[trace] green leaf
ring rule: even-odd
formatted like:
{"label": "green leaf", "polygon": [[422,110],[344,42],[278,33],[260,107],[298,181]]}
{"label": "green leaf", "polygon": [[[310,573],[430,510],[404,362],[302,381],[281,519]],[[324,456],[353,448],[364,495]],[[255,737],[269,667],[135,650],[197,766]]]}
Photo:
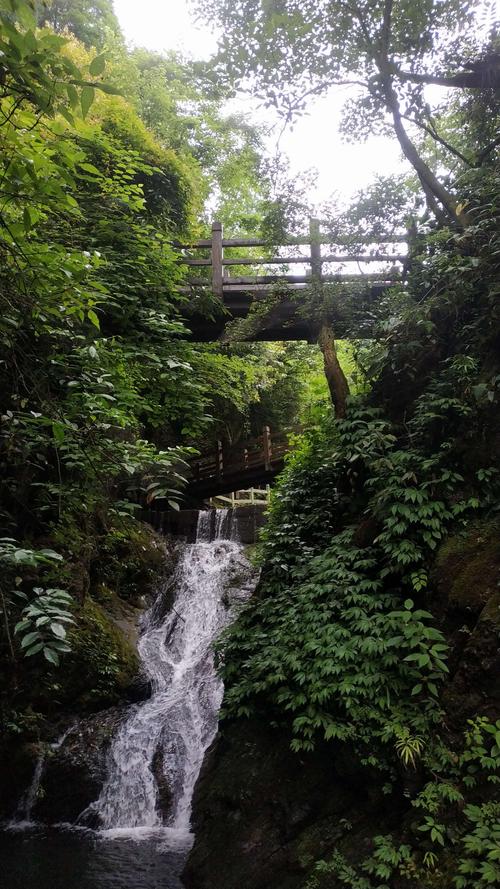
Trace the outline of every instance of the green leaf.
{"label": "green leaf", "polygon": [[59,656],[55,650],[46,646],[43,650],[43,654],[47,661],[55,665],[59,665]]}
{"label": "green leaf", "polygon": [[56,622],[50,624],[50,629],[54,635],[61,639],[65,639],[66,635],[66,631],[64,627],[60,624]]}
{"label": "green leaf", "polygon": [[41,651],[44,647],[44,642],[40,641],[33,646],[28,649],[25,653],[25,657],[29,657],[33,656]]}
{"label": "green leaf", "polygon": [[73,84],[67,82],[66,89],[71,108],[75,109],[78,107],[79,99],[79,95],[77,90]]}
{"label": "green leaf", "polygon": [[100,54],[94,58],[91,62],[89,66],[89,71],[92,76],[97,76],[103,73],[105,69],[106,63],[106,54]]}
{"label": "green leaf", "polygon": [[95,89],[91,86],[84,86],[81,91],[80,101],[81,103],[82,114],[85,119],[91,106],[94,101],[95,97]]}
{"label": "green leaf", "polygon": [[54,439],[58,444],[62,443],[64,441],[66,432],[64,424],[59,422],[52,423],[52,431]]}
{"label": "green leaf", "polygon": [[99,169],[92,164],[86,162],[79,164],[79,168],[87,172],[100,177],[102,175]]}
{"label": "green leaf", "polygon": [[87,316],[90,321],[95,327],[99,329],[100,328],[100,324],[99,319],[97,315],[94,310],[90,309],[89,308],[87,315]]}
{"label": "green leaf", "polygon": [[34,642],[40,638],[40,633],[37,631],[32,631],[22,638],[21,643],[21,648],[26,648],[30,646]]}

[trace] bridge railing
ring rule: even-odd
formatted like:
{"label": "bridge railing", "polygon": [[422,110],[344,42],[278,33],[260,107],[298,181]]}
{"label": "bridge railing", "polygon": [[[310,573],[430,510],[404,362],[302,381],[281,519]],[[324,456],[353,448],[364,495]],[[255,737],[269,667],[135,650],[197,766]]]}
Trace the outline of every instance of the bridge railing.
{"label": "bridge railing", "polygon": [[[275,248],[309,247],[309,252],[303,255],[247,256],[225,256],[224,248],[242,248],[269,247],[269,242],[258,238],[224,238],[222,222],[213,221],[210,239],[197,240],[190,244],[175,244],[184,253],[181,262],[189,267],[210,270],[210,278],[190,277],[187,282],[188,286],[180,289],[187,291],[197,287],[210,287],[213,294],[223,299],[226,294],[267,290],[277,283],[285,283],[288,290],[301,289],[314,281],[363,280],[389,280],[399,277],[398,265],[405,262],[407,254],[403,252],[388,251],[387,247],[407,243],[407,235],[381,234],[360,236],[359,241],[370,246],[364,253],[341,252],[323,253],[322,246],[326,245],[340,247],[349,245],[349,239],[322,234],[319,219],[310,219],[308,237],[290,238]],[[323,265],[351,263],[362,264],[367,263],[392,264],[391,269],[371,275],[361,273],[353,275],[323,273]],[[229,268],[247,266],[257,268],[276,265],[284,266],[299,264],[306,267],[306,274],[296,274],[264,275],[258,274],[231,276]],[[193,251],[208,251],[210,256],[202,258],[192,255]],[[373,244],[379,245],[373,250]]]}
{"label": "bridge railing", "polygon": [[224,446],[222,442],[218,441],[215,449],[203,453],[190,462],[191,474],[193,482],[202,481],[212,478],[221,478],[225,476],[244,476],[245,472],[260,468],[271,470],[276,463],[282,461],[285,454],[289,449],[287,436],[283,433],[271,433],[270,427],[264,426],[261,435],[254,439],[234,446]]}

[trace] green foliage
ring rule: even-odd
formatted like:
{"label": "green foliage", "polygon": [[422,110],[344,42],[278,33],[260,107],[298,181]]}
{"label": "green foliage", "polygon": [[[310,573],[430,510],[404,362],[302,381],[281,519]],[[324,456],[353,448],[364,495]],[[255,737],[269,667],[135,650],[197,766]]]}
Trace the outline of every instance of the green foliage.
{"label": "green foliage", "polygon": [[410,802],[419,819],[407,824],[407,842],[399,845],[392,835],[373,837],[373,853],[359,864],[351,865],[339,849],[328,861],[318,862],[307,887],[313,889],[322,885],[321,878],[325,875],[352,889],[380,889],[394,885],[393,880],[399,880],[398,885],[411,886],[416,879],[421,886],[453,886],[457,889],[473,889],[499,884],[500,829],[500,806],[497,801],[488,799],[478,802],[478,793],[500,782],[500,721],[493,723],[484,716],[470,721],[463,749],[458,755],[435,742],[425,756],[424,761],[429,780]]}
{"label": "green foliage", "polygon": [[[493,99],[494,87],[499,85],[495,45],[481,44],[473,5],[462,0],[435,1],[361,2],[349,6],[341,2],[301,2],[286,0],[277,6],[273,3],[256,3],[251,0],[196,0],[200,15],[213,21],[222,35],[219,54],[214,63],[217,76],[228,78],[232,85],[251,82],[253,90],[262,96],[268,105],[278,110],[287,123],[306,110],[313,96],[326,93],[333,86],[352,86],[344,111],[343,134],[353,140],[392,132],[398,140],[403,153],[415,171],[431,212],[442,222],[447,220],[463,227],[467,222],[463,204],[458,204],[447,180],[440,181],[433,169],[442,173],[442,156],[438,161],[404,128],[407,120],[425,134],[428,141],[445,147],[448,153],[445,159],[449,172],[454,175],[458,157],[462,162],[460,174],[471,162],[439,133],[424,85],[434,83],[457,88],[474,87]],[[475,161],[479,166],[494,148],[494,143],[483,145]]]}
{"label": "green foliage", "polygon": [[[258,133],[240,119],[224,117],[217,88],[203,95],[196,66],[142,52],[127,53],[108,2],[55,2],[38,10],[38,21],[50,26],[38,31],[31,3],[15,0],[0,12],[1,85],[0,106],[0,291],[0,464],[3,486],[0,522],[5,535],[0,556],[7,569],[1,590],[0,663],[5,668],[4,699],[12,695],[28,704],[37,697],[41,708],[80,697],[92,706],[117,701],[135,671],[137,662],[106,614],[87,594],[132,602],[156,579],[163,552],[153,552],[131,518],[139,500],[178,508],[185,483],[186,459],[211,437],[237,438],[258,422],[292,416],[300,400],[291,378],[300,362],[265,346],[257,353],[191,344],[182,318],[187,306],[178,289],[184,274],[174,242],[200,234],[205,200],[216,193],[225,222],[245,226],[260,198]],[[56,666],[65,654],[65,681],[56,682],[51,668],[43,679],[42,664]],[[283,378],[283,404],[275,405]],[[94,566],[107,559],[107,571]]]}
{"label": "green foliage", "polygon": [[[57,665],[59,661],[59,654],[70,650],[66,640],[66,629],[64,625],[72,622],[71,613],[67,610],[72,601],[70,596],[65,590],[34,587],[28,595],[22,587],[22,578],[18,573],[24,570],[53,565],[62,560],[62,555],[46,548],[35,550],[24,547],[11,538],[1,538],[0,543],[0,564],[3,568],[3,579],[0,585],[0,597],[3,626],[12,661],[15,662],[16,658],[13,636],[19,637],[21,651],[25,657],[41,654],[50,662]],[[15,614],[21,617],[15,625],[12,633],[11,628]]]}
{"label": "green foliage", "polygon": [[57,33],[63,33],[69,29],[85,46],[101,47],[106,41],[109,34],[120,34],[119,24],[113,9],[112,0],[46,0],[37,3],[39,8],[38,21],[39,26],[49,26]]}
{"label": "green foliage", "polygon": [[[127,479],[174,500],[182,482],[179,472],[184,452],[148,441],[146,430],[166,423],[177,411],[192,409],[194,429],[206,403],[200,388],[192,387],[186,351],[175,342],[183,330],[178,314],[179,297],[172,291],[179,277],[176,255],[166,242],[171,225],[185,226],[191,210],[188,175],[181,162],[159,146],[124,100],[102,98],[92,123],[76,125],[70,113],[71,130],[57,118],[48,128],[45,114],[63,113],[64,105],[48,105],[39,92],[26,90],[3,123],[4,196],[15,195],[5,205],[1,246],[6,257],[2,276],[7,305],[1,326],[2,344],[10,358],[0,368],[4,390],[2,442],[7,475],[19,501],[30,490],[32,512],[45,527],[78,509],[85,487],[84,508],[88,513],[107,502],[117,484],[127,488]],[[51,55],[43,58],[50,72],[51,57],[63,87],[75,67],[65,40],[48,34]],[[12,66],[8,82],[16,93],[21,74]],[[185,398],[171,409],[167,388],[178,396],[184,387]],[[66,90],[66,106],[72,109],[77,87]],[[82,57],[93,71],[102,67],[88,56]],[[17,374],[17,360],[23,362],[23,375]],[[33,468],[27,475],[19,471],[27,464]],[[149,385],[151,397],[143,398]],[[170,370],[164,377],[159,368]]]}
{"label": "green foliage", "polygon": [[295,749],[311,749],[319,739],[349,740],[365,761],[386,765],[400,762],[410,768],[423,758],[440,717],[439,693],[447,674],[447,645],[431,613],[430,570],[436,550],[452,529],[497,508],[499,476],[498,457],[491,443],[497,433],[498,389],[497,339],[492,318],[497,319],[498,229],[498,183],[493,170],[487,178],[474,171],[464,188],[470,195],[474,187],[474,225],[463,234],[445,229],[421,238],[412,268],[408,299],[392,304],[392,317],[382,324],[369,375],[374,382],[371,393],[351,399],[346,419],[333,425],[330,419],[300,443],[276,489],[263,545],[263,577],[259,596],[250,603],[223,639],[223,671],[226,681],[225,711],[231,716],[256,714],[288,728]]}
{"label": "green foliage", "polygon": [[46,660],[57,666],[60,654],[67,652],[71,650],[66,640],[67,630],[67,625],[74,622],[69,609],[72,604],[72,598],[67,591],[59,589],[52,589],[34,588],[34,599],[23,609],[20,620],[15,627],[15,634],[20,637],[20,645],[26,658],[42,652]]}
{"label": "green foliage", "polygon": [[[434,548],[457,507],[445,504],[454,494],[453,478],[437,476],[435,462],[398,449],[396,439],[375,410],[351,406],[349,419],[338,424],[329,459],[325,459],[325,442],[321,442],[316,458],[321,479],[312,520],[311,511],[315,496],[314,473],[307,453],[307,507],[297,524],[295,512],[304,508],[294,486],[301,481],[300,458],[294,460],[283,483],[264,546],[264,595],[250,605],[227,635],[224,646],[227,709],[233,714],[248,714],[264,704],[291,721],[295,748],[313,748],[316,735],[354,741],[366,752],[390,741],[400,743],[405,729],[418,737],[428,721],[439,718],[435,699],[446,670],[446,646],[440,632],[428,623],[433,617],[404,595],[425,583],[422,573],[427,551]],[[368,508],[378,532],[370,545],[358,543],[349,513],[356,508],[356,490],[362,480],[363,491],[371,494]],[[403,473],[411,460],[414,476],[407,480]],[[324,497],[327,482],[333,495],[330,505]]]}
{"label": "green foliage", "polygon": [[117,702],[137,675],[139,667],[136,651],[126,639],[102,606],[88,596],[83,605],[75,614],[76,624],[69,634],[69,642],[72,652],[66,656],[64,684],[59,694],[66,703],[92,709],[109,706]]}
{"label": "green foliage", "polygon": [[[294,456],[274,498],[269,527],[264,536],[264,576],[261,596],[249,605],[224,640],[225,705],[230,714],[243,715],[270,708],[274,718],[291,724],[294,748],[313,747],[316,736],[354,741],[376,761],[375,750],[391,742],[407,764],[420,754],[429,725],[440,717],[436,699],[446,671],[447,647],[429,612],[415,606],[411,596],[421,596],[427,587],[429,559],[453,522],[495,503],[495,493],[482,473],[466,482],[453,451],[455,436],[461,435],[463,421],[475,421],[472,408],[474,364],[457,358],[443,365],[442,373],[416,401],[409,427],[412,440],[401,443],[379,411],[352,401],[348,418],[308,444]],[[353,517],[362,513],[369,516],[365,527],[353,525]]]}

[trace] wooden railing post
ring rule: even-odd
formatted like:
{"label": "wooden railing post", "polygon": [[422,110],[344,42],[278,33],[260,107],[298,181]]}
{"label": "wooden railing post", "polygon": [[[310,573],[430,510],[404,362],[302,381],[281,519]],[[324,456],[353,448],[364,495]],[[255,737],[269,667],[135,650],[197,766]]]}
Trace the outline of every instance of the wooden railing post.
{"label": "wooden railing post", "polygon": [[224,466],[223,465],[223,446],[222,441],[218,440],[217,443],[217,476],[220,477],[223,475]]}
{"label": "wooden railing post", "polygon": [[314,218],[310,218],[309,222],[310,240],[311,266],[311,272],[313,281],[320,282],[322,277],[322,262],[320,236],[320,223],[318,219]]}
{"label": "wooden railing post", "polygon": [[222,244],[223,236],[223,227],[221,222],[214,221],[212,225],[212,242],[211,251],[212,273],[212,290],[215,296],[223,298],[223,248]]}
{"label": "wooden railing post", "polygon": [[272,449],[271,434],[269,426],[263,426],[263,453],[264,457],[265,469],[267,470],[271,469],[272,453]]}

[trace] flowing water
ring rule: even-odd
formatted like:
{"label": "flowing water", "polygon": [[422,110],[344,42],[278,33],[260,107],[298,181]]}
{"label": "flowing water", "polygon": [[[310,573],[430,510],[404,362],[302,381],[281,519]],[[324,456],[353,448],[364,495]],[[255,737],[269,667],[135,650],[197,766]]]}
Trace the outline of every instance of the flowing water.
{"label": "flowing water", "polygon": [[[234,615],[234,606],[251,596],[257,577],[237,539],[231,526],[232,512],[219,511],[199,513],[197,541],[182,547],[174,584],[175,596],[172,608],[168,586],[161,590],[154,604],[144,615],[138,646],[143,669],[151,684],[151,698],[133,706],[115,736],[110,749],[107,779],[98,798],[78,819],[81,825],[97,818],[101,830],[74,829],[66,840],[54,841],[61,833],[39,829],[32,835],[23,831],[11,836],[11,844],[6,843],[6,833],[0,840],[4,872],[1,889],[54,889],[58,884],[54,879],[54,869],[48,865],[46,879],[44,852],[53,860],[62,855],[63,889],[175,889],[182,886],[178,878],[192,841],[190,826],[192,796],[205,753],[215,736],[223,688],[214,666],[212,644]],[[24,825],[32,812],[43,771],[43,758],[38,763],[24,815]],[[32,852],[32,856],[13,851],[24,842]],[[13,848],[12,857],[5,856],[6,848]]]}
{"label": "flowing water", "polygon": [[[25,793],[21,797],[13,820],[11,826],[17,829],[27,828],[37,823],[32,820],[33,810],[36,804],[39,791],[47,754],[47,749],[43,748],[38,756],[31,782]],[[55,752],[61,747],[68,736],[73,730],[74,726],[70,726],[58,740],[48,746],[48,750]]]}

